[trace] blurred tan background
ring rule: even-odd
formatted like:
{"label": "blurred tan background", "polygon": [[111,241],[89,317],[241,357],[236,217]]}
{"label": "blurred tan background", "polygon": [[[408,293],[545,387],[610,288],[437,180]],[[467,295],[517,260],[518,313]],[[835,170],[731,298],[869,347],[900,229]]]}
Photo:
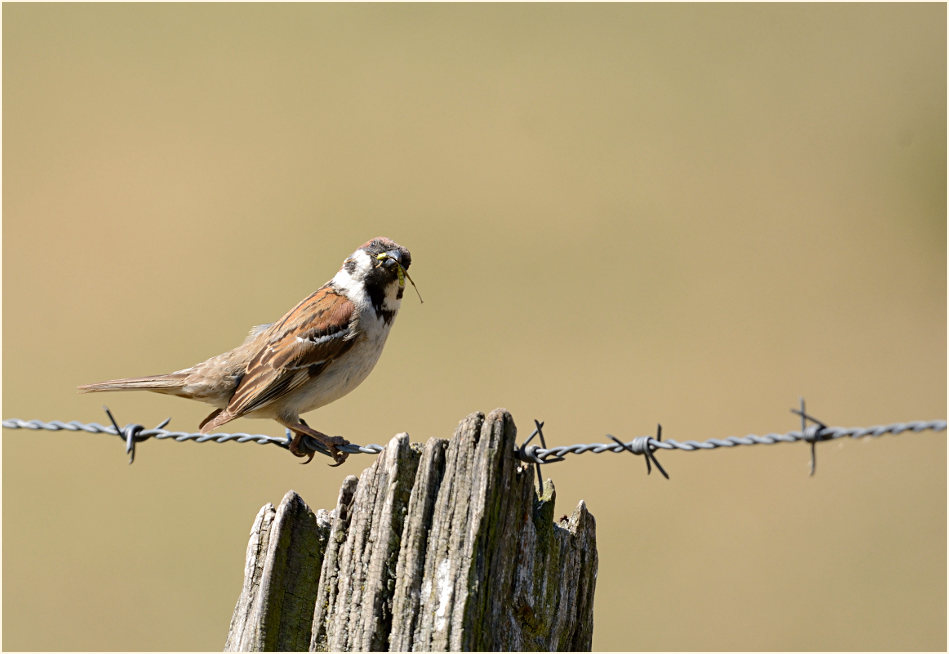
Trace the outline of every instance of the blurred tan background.
{"label": "blurred tan background", "polygon": [[[628,440],[663,426],[666,437],[685,440],[797,429],[791,409],[803,394],[811,411],[832,425],[860,426],[946,416],[946,5],[121,5],[6,4],[3,15],[3,417],[104,421],[103,402],[129,422],[195,430],[206,406],[151,394],[78,395],[76,384],[179,369],[238,344],[251,325],[271,321],[333,275],[344,257],[369,237],[386,234],[410,248],[423,305],[410,292],[376,372],[353,395],[308,416],[311,424],[361,443],[383,443],[402,430],[418,441],[449,435],[468,412],[508,407],[525,437],[538,417],[552,445],[604,441],[607,431]],[[806,445],[659,455],[673,478],[647,477],[640,457],[586,454],[544,469],[558,487],[558,513],[569,513],[582,498],[597,518],[600,556],[594,647],[601,650],[944,650],[946,646],[946,435],[923,433],[820,445],[817,477],[809,478]],[[241,585],[246,539],[257,509],[295,488],[313,508],[332,508],[342,479],[372,464],[367,455],[334,470],[317,461],[307,467],[273,446],[146,442],[130,467],[119,440],[99,434],[3,431],[3,648],[10,650],[219,650]],[[280,435],[275,423],[243,419],[228,428]]]}

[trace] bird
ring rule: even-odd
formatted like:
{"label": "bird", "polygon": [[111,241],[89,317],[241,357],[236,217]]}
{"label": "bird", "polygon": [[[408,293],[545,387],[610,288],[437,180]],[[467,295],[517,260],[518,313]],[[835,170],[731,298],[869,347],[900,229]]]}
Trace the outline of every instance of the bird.
{"label": "bird", "polygon": [[307,435],[326,447],[338,467],[349,456],[339,448],[350,443],[344,437],[327,435],[311,427],[299,416],[336,400],[354,390],[367,377],[377,363],[399,309],[412,258],[409,250],[386,237],[375,237],[362,245],[346,258],[336,276],[298,303],[276,322],[253,327],[242,345],[182,370],[158,375],[117,379],[79,386],[79,392],[145,390],[200,401],[216,407],[199,425],[200,433],[208,433],[239,417],[273,419],[295,434],[288,448],[297,457],[307,457],[308,464],[315,454],[302,443]]}

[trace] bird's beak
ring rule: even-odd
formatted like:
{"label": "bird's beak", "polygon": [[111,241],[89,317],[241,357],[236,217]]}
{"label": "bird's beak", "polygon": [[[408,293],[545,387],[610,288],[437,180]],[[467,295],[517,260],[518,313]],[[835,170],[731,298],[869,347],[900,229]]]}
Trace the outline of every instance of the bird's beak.
{"label": "bird's beak", "polygon": [[[405,279],[408,278],[418,294],[418,289],[406,270],[406,266],[403,266],[402,261],[403,256],[400,250],[394,249],[380,254],[375,258],[381,263],[378,264],[390,269],[394,264],[397,268],[397,273],[399,285],[398,297],[401,299],[402,295],[402,290],[405,285]],[[420,294],[419,295],[420,302],[422,302]]]}
{"label": "bird's beak", "polygon": [[381,254],[379,258],[383,260],[381,264],[390,269],[393,265],[397,265],[401,267],[401,262],[402,256],[400,250],[394,249]]}

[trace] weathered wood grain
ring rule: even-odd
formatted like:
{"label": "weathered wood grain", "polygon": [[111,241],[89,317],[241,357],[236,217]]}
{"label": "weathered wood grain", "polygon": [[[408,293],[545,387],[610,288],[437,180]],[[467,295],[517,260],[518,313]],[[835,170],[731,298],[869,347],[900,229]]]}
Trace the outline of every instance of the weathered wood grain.
{"label": "weathered wood grain", "polygon": [[320,524],[299,495],[290,490],[276,510],[270,503],[261,508],[254,523],[247,549],[243,589],[233,615],[224,651],[305,651],[309,645],[310,625],[319,577],[319,570],[329,533],[328,525]]}
{"label": "weathered wood grain", "polygon": [[592,613],[597,567],[595,522],[582,500],[570,517],[553,522],[555,492],[549,479],[538,498],[532,469],[514,458],[516,428],[508,412],[499,409],[486,416],[477,412],[461,421],[452,440],[431,439],[423,446],[410,444],[407,434],[398,434],[359,479],[346,477],[334,511],[313,513],[296,493],[290,491],[276,510],[267,504],[257,516],[248,546],[244,585],[234,612],[225,650],[309,650],[314,651],[589,650],[592,643]]}

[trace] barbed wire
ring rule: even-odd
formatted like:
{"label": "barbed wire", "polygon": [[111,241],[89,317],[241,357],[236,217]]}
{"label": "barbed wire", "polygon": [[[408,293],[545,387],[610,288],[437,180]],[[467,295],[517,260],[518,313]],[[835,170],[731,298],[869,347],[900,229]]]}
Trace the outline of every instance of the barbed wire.
{"label": "barbed wire", "polygon": [[[800,409],[791,409],[792,413],[801,417],[802,429],[781,434],[773,433],[762,435],[731,436],[726,438],[701,441],[690,440],[681,442],[671,439],[663,441],[661,424],[657,426],[656,436],[647,435],[638,437],[627,443],[610,434],[605,435],[614,443],[582,444],[547,448],[543,436],[543,422],[535,420],[535,429],[529,438],[518,449],[518,459],[538,464],[546,464],[564,460],[564,454],[602,453],[607,452],[620,453],[625,451],[645,457],[648,475],[653,463],[665,478],[670,478],[654,456],[657,450],[671,450],[696,451],[752,445],[769,445],[804,441],[810,444],[810,476],[816,473],[816,443],[843,438],[877,437],[887,434],[897,435],[904,432],[944,431],[948,428],[945,420],[918,421],[904,422],[867,427],[830,427],[806,412],[804,400],[800,399]],[[540,438],[541,446],[528,446],[535,436]],[[815,423],[808,428],[807,422]]]}
{"label": "barbed wire", "polygon": [[[289,448],[292,438],[289,432],[283,437],[276,437],[263,434],[252,434],[243,432],[206,434],[198,432],[173,431],[164,429],[172,418],[167,418],[153,428],[149,429],[135,422],[119,428],[109,408],[103,408],[113,425],[106,426],[96,422],[90,423],[34,420],[6,419],[1,422],[4,429],[20,429],[58,431],[78,431],[116,435],[126,442],[126,452],[129,456],[129,464],[134,463],[136,444],[152,438],[160,440],[171,439],[177,442],[194,441],[199,443],[210,442],[221,443],[233,441],[239,443],[252,442],[260,444],[273,444],[285,449]],[[350,454],[362,453],[377,454],[383,450],[384,446],[373,444],[363,446],[348,444],[336,448]],[[304,443],[312,450],[328,456],[332,456],[322,444],[308,436],[304,436]]]}
{"label": "barbed wire", "polygon": [[[612,443],[594,443],[547,447],[543,432],[544,422],[535,420],[535,428],[525,442],[515,449],[517,459],[536,465],[540,480],[539,466],[562,461],[570,454],[627,452],[644,456],[648,475],[654,465],[667,480],[670,476],[655,457],[658,450],[696,451],[754,445],[769,445],[804,441],[810,445],[811,462],[810,475],[816,471],[816,443],[842,438],[878,437],[887,434],[897,435],[905,432],[944,431],[948,428],[945,420],[903,422],[867,427],[830,427],[807,413],[802,398],[799,409],[790,410],[801,418],[801,430],[779,434],[735,436],[697,441],[662,440],[662,427],[658,424],[655,436],[645,434],[625,443],[611,434],[606,434]],[[125,442],[130,465],[134,461],[137,444],[149,439],[222,443],[227,442],[269,444],[288,449],[292,438],[289,431],[282,437],[240,432],[207,434],[166,430],[170,417],[151,429],[135,422],[120,428],[109,409],[104,408],[112,425],[94,423],[8,419],[2,421],[3,429],[18,429],[99,433],[118,436]],[[362,445],[348,444],[339,447],[340,451],[350,454],[377,454],[385,448],[377,444]],[[302,442],[311,450],[331,457],[323,444],[305,435]],[[541,445],[529,445],[537,437]]]}

